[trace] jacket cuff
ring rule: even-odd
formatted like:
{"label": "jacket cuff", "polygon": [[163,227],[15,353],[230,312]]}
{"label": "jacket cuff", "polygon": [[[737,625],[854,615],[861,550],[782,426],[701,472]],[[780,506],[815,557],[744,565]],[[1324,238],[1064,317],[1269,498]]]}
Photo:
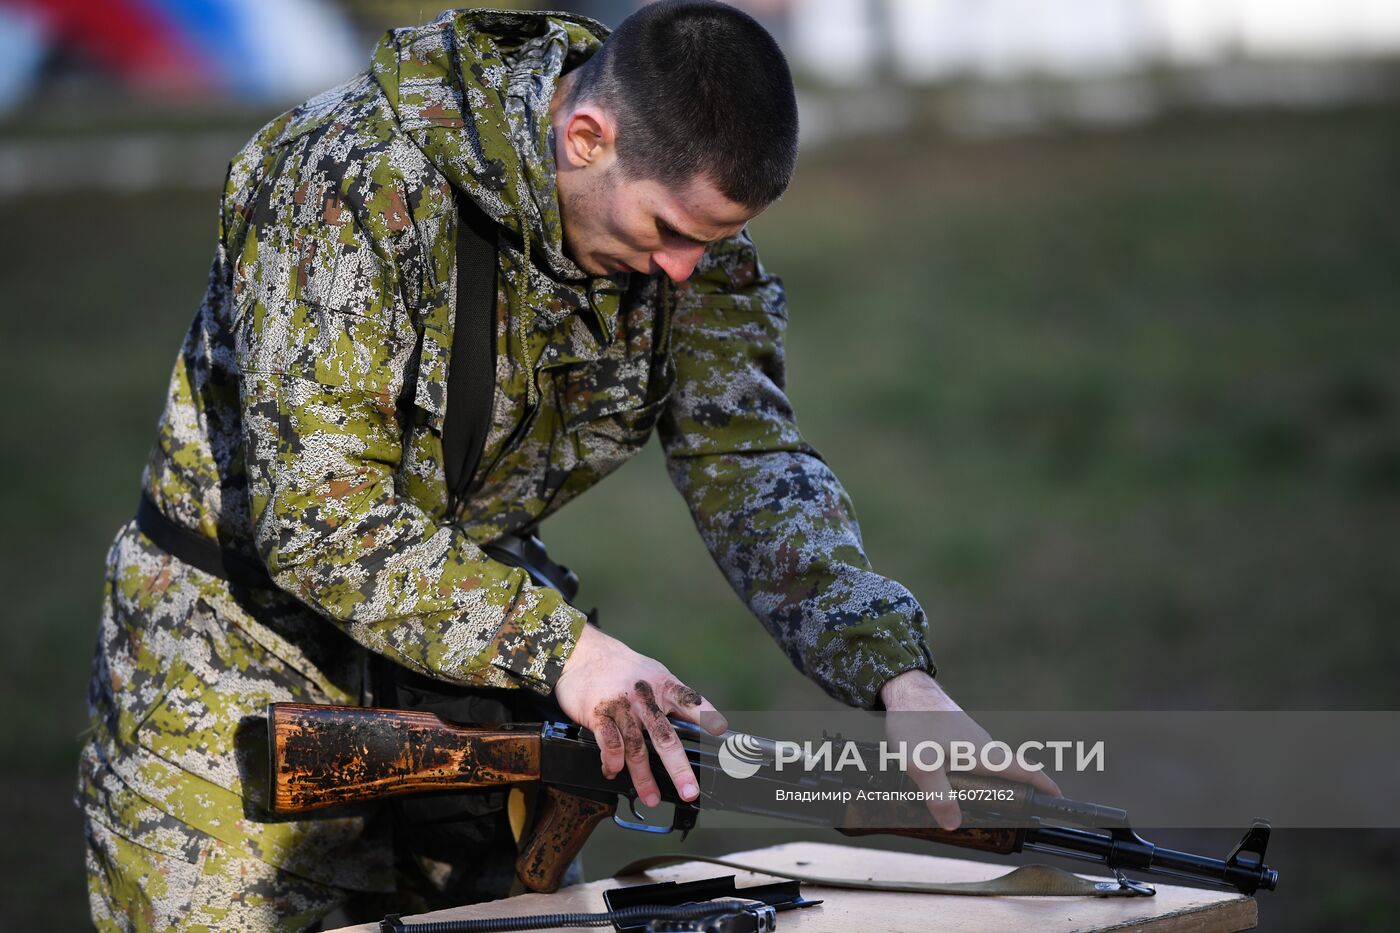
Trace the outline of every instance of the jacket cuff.
{"label": "jacket cuff", "polygon": [[557,591],[546,587],[527,586],[515,604],[506,614],[504,621],[490,647],[490,665],[516,684],[545,696],[551,693],[586,624],[586,615],[568,604]]}
{"label": "jacket cuff", "polygon": [[921,627],[917,628],[901,613],[863,621],[832,632],[825,647],[828,658],[817,672],[828,693],[846,704],[868,710],[884,710],[879,690],[891,679],[910,670],[922,670],[935,677],[938,668],[922,635]]}

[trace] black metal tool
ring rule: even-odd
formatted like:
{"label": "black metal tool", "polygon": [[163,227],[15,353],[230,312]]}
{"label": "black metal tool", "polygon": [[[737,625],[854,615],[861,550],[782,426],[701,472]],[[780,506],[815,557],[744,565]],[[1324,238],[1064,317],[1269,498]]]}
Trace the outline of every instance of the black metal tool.
{"label": "black metal tool", "polygon": [[[736,887],[734,874],[687,882],[665,882],[610,889],[604,892],[604,900],[609,910],[624,910],[646,906],[666,907],[690,905],[717,900],[731,901],[738,900],[752,902],[774,913],[820,905],[823,901],[806,899],[801,893],[799,881],[787,881],[742,887]],[[650,928],[646,923],[618,921],[613,924],[619,933],[639,933]]]}

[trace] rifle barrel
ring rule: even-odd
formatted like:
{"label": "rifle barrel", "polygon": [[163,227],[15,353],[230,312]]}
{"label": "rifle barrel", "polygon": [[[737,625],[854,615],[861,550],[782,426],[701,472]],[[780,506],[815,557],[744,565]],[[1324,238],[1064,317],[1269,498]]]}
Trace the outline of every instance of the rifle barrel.
{"label": "rifle barrel", "polygon": [[1259,889],[1275,890],[1278,878],[1278,872],[1254,860],[1223,860],[1160,847],[1148,842],[1130,830],[1122,829],[1103,833],[1063,826],[1042,826],[1028,831],[1024,847],[1032,850],[1097,862],[1111,868],[1142,871],[1199,883],[1213,884],[1231,888],[1249,896]]}

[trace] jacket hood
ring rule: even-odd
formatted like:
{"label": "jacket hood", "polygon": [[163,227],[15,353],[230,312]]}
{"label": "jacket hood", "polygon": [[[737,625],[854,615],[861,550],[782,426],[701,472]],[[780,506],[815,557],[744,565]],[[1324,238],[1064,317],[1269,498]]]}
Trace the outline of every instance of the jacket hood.
{"label": "jacket hood", "polygon": [[456,188],[470,197],[493,219],[522,238],[527,255],[535,255],[557,279],[588,278],[564,253],[548,107],[562,73],[596,52],[609,30],[589,18],[568,14],[468,10],[447,12],[427,26],[389,31],[375,50],[370,72],[387,97],[401,127]]}

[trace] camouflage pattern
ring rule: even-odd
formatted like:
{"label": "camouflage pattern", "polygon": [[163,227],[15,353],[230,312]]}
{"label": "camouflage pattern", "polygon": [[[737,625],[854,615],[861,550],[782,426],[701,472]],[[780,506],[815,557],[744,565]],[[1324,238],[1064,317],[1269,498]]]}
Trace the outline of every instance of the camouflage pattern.
{"label": "camouflage pattern", "polygon": [[307,928],[348,899],[345,891],[312,882],[278,870],[260,859],[236,856],[226,845],[209,838],[190,859],[147,849],[96,823],[88,823],[87,871],[92,882],[92,920],[100,933],[114,933],[134,928],[163,931],[196,929],[258,933],[273,930],[297,930]]}
{"label": "camouflage pattern", "polygon": [[[870,571],[849,499],[825,464],[801,439],[783,389],[782,333],[787,319],[780,282],[764,271],[746,234],[713,246],[684,286],[638,276],[588,277],[564,254],[547,109],[560,73],[597,49],[604,28],[584,19],[559,15],[464,12],[384,37],[368,72],[268,123],[231,162],[220,210],[218,245],[205,297],[181,348],[144,482],[145,492],[170,519],[267,567],[276,589],[236,587],[173,559],[128,524],[112,546],[92,689],[93,733],[84,751],[80,797],[90,821],[149,851],[196,863],[206,835],[240,859],[256,859],[323,886],[388,891],[394,880],[381,842],[361,818],[265,823],[242,806],[255,795],[235,738],[272,701],[355,703],[363,699],[367,651],[447,682],[550,692],[585,620],[553,591],[532,585],[521,571],[488,560],[478,545],[540,521],[631,458],[657,430],[675,483],[724,575],[797,666],[843,702],[872,707],[885,680],[911,668],[931,670],[922,611],[908,590]],[[453,327],[457,192],[472,198],[507,231],[499,255],[494,411],[474,493],[452,502],[446,487],[441,437]]]}

